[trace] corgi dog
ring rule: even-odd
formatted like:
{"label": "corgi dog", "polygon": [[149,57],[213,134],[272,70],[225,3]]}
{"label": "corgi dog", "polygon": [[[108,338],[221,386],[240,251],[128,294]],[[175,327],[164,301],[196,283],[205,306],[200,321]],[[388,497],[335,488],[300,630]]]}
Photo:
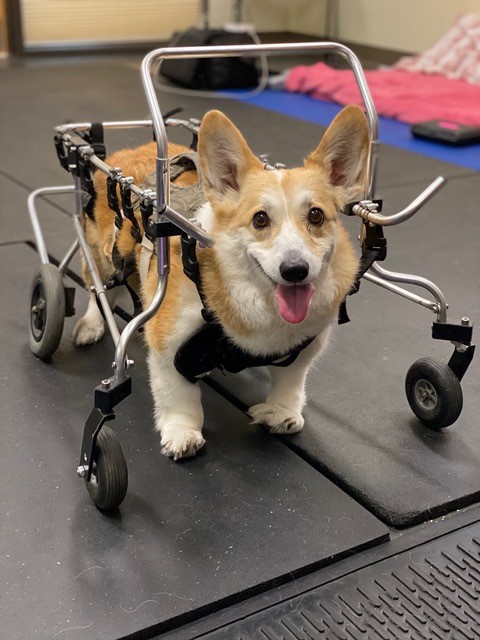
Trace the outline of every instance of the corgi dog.
{"label": "corgi dog", "polygon": [[[206,201],[195,213],[195,217],[215,241],[214,247],[197,249],[205,306],[232,345],[255,358],[289,353],[301,344],[305,345],[291,364],[282,368],[269,366],[271,385],[264,402],[251,407],[249,413],[254,423],[263,424],[274,434],[294,434],[304,426],[305,381],[309,369],[326,345],[340,305],[353,285],[359,265],[357,255],[338,215],[346,204],[363,196],[369,143],[366,117],[358,107],[350,106],[343,109],[330,125],[317,147],[299,168],[267,170],[250,149],[241,133],[225,115],[218,111],[210,111],[203,118],[199,135],[199,152],[203,185]],[[201,313],[203,304],[195,285],[183,272],[179,238],[171,239],[170,268],[165,297],[159,311],[146,323],[145,334],[156,431],[160,433],[162,453],[175,460],[194,455],[205,443],[202,432],[204,418],[200,386],[179,373],[175,366],[175,356],[180,346],[205,323]],[[102,277],[108,278],[112,271],[110,255],[113,242],[113,212],[107,207],[105,175],[95,175],[96,200],[95,222],[86,219],[86,232]],[[152,143],[137,149],[117,152],[107,160],[108,164],[121,167],[124,175],[132,175],[138,185],[154,170],[156,146]],[[98,341],[104,333],[104,322],[92,295],[87,312],[74,328],[74,341],[79,345]],[[151,302],[158,283],[156,260],[152,259],[145,282],[138,284],[144,308]],[[121,254],[139,253],[125,224],[115,241]],[[185,185],[197,180],[194,171],[181,176]],[[179,152],[178,146],[169,145],[169,155]],[[86,286],[90,278],[85,270]]]}

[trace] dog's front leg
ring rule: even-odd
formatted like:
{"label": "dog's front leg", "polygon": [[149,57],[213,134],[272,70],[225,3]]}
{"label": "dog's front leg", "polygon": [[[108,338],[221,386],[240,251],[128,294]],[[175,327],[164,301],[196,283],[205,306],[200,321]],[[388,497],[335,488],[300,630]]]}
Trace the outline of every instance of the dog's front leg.
{"label": "dog's front leg", "polygon": [[[99,307],[95,293],[91,291],[87,310],[83,317],[78,320],[73,330],[73,341],[78,346],[83,346],[99,342],[105,333],[105,322]],[[118,297],[118,289],[115,289],[107,291],[107,297],[110,307],[113,308]]]}
{"label": "dog's front leg", "polygon": [[328,336],[328,331],[318,336],[310,345],[303,350],[292,364],[286,367],[268,367],[271,380],[271,389],[264,403],[258,404],[251,407],[248,412],[255,424],[262,424],[268,428],[272,434],[291,434],[299,432],[303,428],[304,422],[302,411],[305,401],[305,382],[308,371],[314,359],[320,354],[326,343]]}
{"label": "dog's front leg", "polygon": [[150,374],[150,384],[154,401],[155,425],[156,430],[160,432],[162,453],[175,460],[185,457],[193,456],[205,443],[202,433],[204,416],[201,401],[201,392],[198,384],[192,384],[175,370],[172,356],[151,351],[148,357],[148,362]]}

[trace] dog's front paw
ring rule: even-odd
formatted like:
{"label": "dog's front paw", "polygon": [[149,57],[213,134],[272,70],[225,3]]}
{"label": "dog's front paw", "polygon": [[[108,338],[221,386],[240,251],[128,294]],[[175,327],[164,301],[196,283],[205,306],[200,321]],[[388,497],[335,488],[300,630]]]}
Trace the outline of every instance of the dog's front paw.
{"label": "dog's front paw", "polygon": [[73,340],[76,346],[84,346],[98,342],[103,337],[105,329],[103,319],[93,319],[86,316],[80,318],[76,324],[73,331]]}
{"label": "dog's front paw", "polygon": [[198,450],[204,446],[205,441],[200,431],[191,428],[179,426],[175,426],[162,431],[161,444],[163,455],[177,460],[182,458],[195,456]]}
{"label": "dog's front paw", "polygon": [[266,426],[272,434],[291,434],[299,432],[303,427],[304,423],[304,419],[301,414],[287,409],[280,406],[266,403],[262,403],[251,407],[248,412],[251,417],[254,424],[261,424]]}

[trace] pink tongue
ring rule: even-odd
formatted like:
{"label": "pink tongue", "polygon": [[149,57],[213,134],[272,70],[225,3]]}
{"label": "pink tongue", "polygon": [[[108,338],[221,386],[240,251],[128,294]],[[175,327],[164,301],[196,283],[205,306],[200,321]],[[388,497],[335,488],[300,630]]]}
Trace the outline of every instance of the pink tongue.
{"label": "pink tongue", "polygon": [[314,288],[312,284],[300,285],[286,285],[278,284],[276,288],[275,295],[278,305],[280,314],[287,322],[294,323],[298,323],[303,321],[307,315],[311,298],[314,292]]}

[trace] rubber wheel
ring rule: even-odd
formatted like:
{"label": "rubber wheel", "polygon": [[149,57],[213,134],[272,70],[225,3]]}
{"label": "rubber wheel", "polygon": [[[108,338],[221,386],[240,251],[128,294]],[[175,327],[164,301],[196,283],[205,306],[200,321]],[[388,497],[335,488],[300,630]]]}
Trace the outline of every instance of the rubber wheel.
{"label": "rubber wheel", "polygon": [[128,485],[128,469],[121,445],[112,429],[108,426],[104,425],[97,436],[94,454],[92,474],[89,481],[86,481],[87,490],[98,509],[105,511],[115,509],[121,504],[125,497]]}
{"label": "rubber wheel", "polygon": [[423,424],[434,429],[442,429],[454,423],[460,415],[463,405],[463,395],[460,382],[450,367],[441,361],[431,358],[425,358],[416,361],[410,368],[406,377],[406,395],[412,411]]}
{"label": "rubber wheel", "polygon": [[32,352],[40,359],[47,359],[57,350],[62,336],[65,317],[65,293],[61,275],[57,267],[52,264],[42,264],[36,272],[33,279],[30,292],[30,336],[29,343]]}

